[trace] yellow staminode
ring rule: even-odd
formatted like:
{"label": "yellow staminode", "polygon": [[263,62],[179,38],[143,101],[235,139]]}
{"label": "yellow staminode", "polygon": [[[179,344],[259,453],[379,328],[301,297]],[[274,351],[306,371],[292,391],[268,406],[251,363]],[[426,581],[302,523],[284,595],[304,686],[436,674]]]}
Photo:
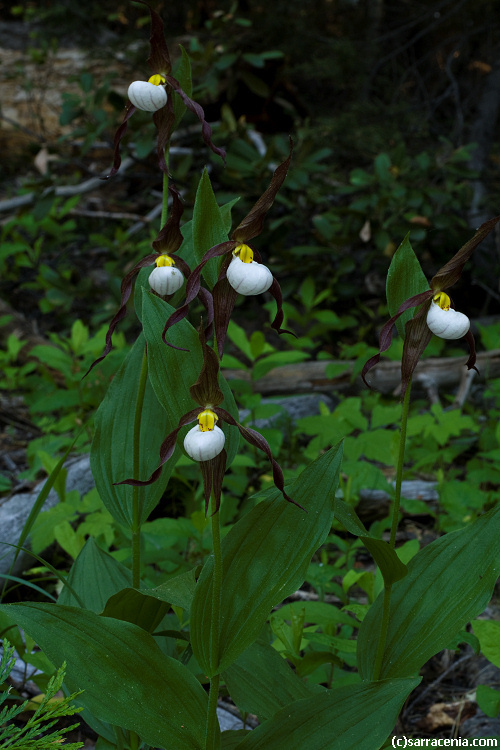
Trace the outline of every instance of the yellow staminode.
{"label": "yellow staminode", "polygon": [[209,409],[206,409],[198,415],[198,423],[201,431],[213,431],[215,423],[218,419],[217,415]]}
{"label": "yellow staminode", "polygon": [[433,296],[433,301],[437,303],[441,309],[447,311],[450,309],[451,301],[449,296],[441,291]]}
{"label": "yellow staminode", "polygon": [[175,266],[175,262],[169,255],[165,254],[164,254],[159,256],[155,259],[155,263],[157,267]]}
{"label": "yellow staminode", "polygon": [[152,83],[152,84],[157,86],[161,84],[165,83],[165,77],[160,74],[155,74],[148,79],[148,83]]}
{"label": "yellow staminode", "polygon": [[253,251],[248,245],[244,244],[240,244],[233,251],[234,255],[239,257],[242,262],[247,263],[252,263],[254,256]]}

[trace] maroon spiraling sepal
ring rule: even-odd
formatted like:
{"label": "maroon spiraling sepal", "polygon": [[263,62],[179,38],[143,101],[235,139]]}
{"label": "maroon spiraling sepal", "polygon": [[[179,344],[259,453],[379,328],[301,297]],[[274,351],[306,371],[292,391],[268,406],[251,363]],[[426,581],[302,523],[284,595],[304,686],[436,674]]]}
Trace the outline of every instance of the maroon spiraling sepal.
{"label": "maroon spiraling sepal", "polygon": [[406,310],[419,305],[431,299],[435,293],[431,289],[413,296],[401,304],[396,314],[386,322],[381,330],[379,338],[379,352],[368,360],[365,364],[362,370],[361,375],[364,382],[367,387],[371,387],[366,380],[366,375],[380,360],[380,355],[388,349],[392,342],[393,330],[395,322]]}
{"label": "maroon spiraling sepal", "polygon": [[240,223],[232,233],[231,238],[237,241],[238,244],[247,244],[262,232],[264,220],[267,214],[274,202],[275,198],[285,179],[291,160],[293,148],[293,141],[289,137],[290,149],[289,156],[276,169],[271,180],[271,183],[263,194],[257,201],[247,215]]}
{"label": "maroon spiraling sepal", "polygon": [[407,389],[419,360],[432,337],[432,333],[429,328],[426,321],[429,308],[432,303],[432,299],[428,299],[418,308],[413,318],[408,321],[405,326],[405,337],[403,345],[403,350],[401,362],[401,400],[403,400]]}
{"label": "maroon spiraling sepal", "polygon": [[[402,380],[401,398],[403,398],[417,364],[431,338],[432,334],[427,325],[426,320],[432,297],[437,293],[445,290],[452,286],[460,279],[465,265],[478,245],[483,241],[494,228],[500,220],[500,214],[482,224],[471,239],[435,274],[430,283],[431,289],[416,295],[403,302],[398,311],[382,328],[379,341],[379,352],[366,362],[361,373],[363,380],[367,386],[371,387],[364,376],[380,361],[380,355],[389,348],[392,340],[393,325],[400,315],[411,307],[422,306],[405,326],[405,337],[401,364]],[[467,368],[478,371],[475,365],[476,359],[475,342],[472,334],[469,330],[465,337],[470,349],[470,354],[466,364]]]}
{"label": "maroon spiraling sepal", "polygon": [[[136,0],[149,9],[151,20],[150,47],[150,53],[147,61],[154,74],[164,75],[167,86],[175,91],[183,100],[187,108],[197,116],[202,126],[202,138],[211,150],[225,161],[226,155],[225,150],[215,146],[211,140],[212,130],[206,121],[203,109],[183,91],[178,81],[170,75],[172,68],[168,48],[165,38],[163,21],[157,12],[144,0]],[[165,160],[165,150],[170,139],[175,121],[172,97],[168,95],[166,106],[154,112],[153,119],[158,133],[157,147],[158,165],[164,174],[169,174],[168,167]],[[114,176],[119,169],[121,163],[120,148],[121,141],[126,132],[129,119],[136,110],[136,107],[130,104],[122,122],[117,131],[114,140],[114,159],[113,166],[110,172],[104,179]]]}
{"label": "maroon spiraling sepal", "polygon": [[[166,77],[171,71],[170,58],[163,31],[163,22],[160,16],[143,0],[136,0],[149,9],[151,19],[150,54],[147,61],[154,73],[163,73]],[[165,146],[170,136],[173,123],[173,109],[171,104],[169,108],[165,107],[157,111],[153,117],[158,133],[158,156],[160,168],[168,173],[164,155]],[[103,179],[108,179],[116,174],[121,164],[121,158],[119,150],[121,141],[127,130],[129,120],[136,110],[135,106],[130,104],[125,116],[114,137],[114,159],[113,166],[109,174]],[[160,139],[162,143],[163,150],[160,154]]]}
{"label": "maroon spiraling sepal", "polygon": [[[231,239],[210,248],[204,255],[201,261],[193,271],[186,284],[186,296],[184,304],[173,313],[166,322],[162,335],[163,342],[171,346],[165,337],[170,328],[188,315],[189,306],[198,294],[201,286],[201,274],[204,266],[211,259],[230,254],[239,244],[246,244],[261,232],[264,220],[286,176],[292,158],[293,143],[290,137],[290,153],[283,163],[278,166],[274,173],[269,186],[231,235]],[[218,280],[213,290],[214,304],[214,325],[219,355],[222,358],[227,329],[237,295],[226,279],[226,271],[231,259],[228,259],[222,266]],[[279,284],[275,278],[269,291],[277,302],[277,311],[271,327],[279,333],[294,333],[280,327],[283,321],[282,296]],[[258,251],[252,247],[257,262],[261,262],[261,257]]]}
{"label": "maroon spiraling sepal", "polygon": [[[233,250],[238,244],[233,241],[227,241],[211,248],[207,252],[201,262],[192,272],[187,281],[186,288],[186,295],[184,304],[175,311],[168,319],[163,329],[162,336],[164,343],[175,348],[180,348],[175,347],[166,340],[166,335],[169,329],[187,316],[191,302],[198,296],[203,302],[203,298],[199,295],[202,289],[201,284],[201,273],[205,264],[211,259],[215,257],[219,257]],[[212,308],[212,316],[209,322],[210,324],[213,319],[214,312]],[[206,289],[204,295],[210,294]]]}
{"label": "maroon spiraling sepal", "polygon": [[157,257],[157,253],[149,255],[142,259],[126,274],[121,283],[121,297],[120,308],[111,321],[105,339],[105,348],[102,355],[93,362],[83,377],[86,377],[94,367],[108,355],[112,348],[112,336],[117,325],[126,315],[127,311],[126,306],[132,290],[134,278],[138,271],[144,267],[151,265]]}
{"label": "maroon spiraling sepal", "polygon": [[180,198],[180,194],[174,183],[170,183],[168,189],[172,197],[172,203],[169,218],[155,239],[152,243],[152,247],[159,255],[164,254],[171,255],[179,250],[183,241],[183,237],[180,228],[180,222],[184,209],[183,205]]}
{"label": "maroon spiraling sepal", "polygon": [[120,143],[126,132],[128,127],[128,121],[136,110],[136,106],[130,104],[125,114],[122,122],[115,133],[113,146],[114,150],[113,165],[108,175],[100,179],[106,180],[115,175],[118,171],[121,164]]}
{"label": "maroon spiraling sepal", "polygon": [[270,326],[279,334],[288,333],[295,337],[297,335],[291,330],[280,328],[284,318],[282,307],[282,295],[280,286],[277,280],[273,276],[273,281],[271,286],[268,290],[275,300],[277,305],[277,309],[275,317]]}
{"label": "maroon spiraling sepal", "polygon": [[207,515],[211,493],[213,490],[215,501],[215,508],[212,515],[219,511],[222,486],[222,484],[226,469],[227,455],[224,448],[219,454],[209,461],[199,462],[202,474],[204,489],[205,511],[205,516]]}
{"label": "maroon spiraling sepal", "polygon": [[216,146],[211,140],[212,130],[205,118],[204,110],[198,103],[193,100],[184,92],[179,83],[174,77],[169,75],[165,78],[167,82],[181,98],[188,109],[195,114],[201,124],[202,130],[202,138],[208,147],[225,162],[226,158],[226,154],[225,150]]}
{"label": "maroon spiraling sepal", "polygon": [[229,283],[225,275],[225,268],[221,277],[214,286],[212,293],[214,308],[214,327],[219,359],[223,358],[225,342],[228,327],[238,294]]}
{"label": "maroon spiraling sepal", "polygon": [[443,291],[454,285],[460,279],[465,264],[469,259],[476,248],[490,233],[500,220],[500,214],[482,224],[471,239],[461,247],[459,251],[435,274],[430,283],[431,288],[436,292]]}
{"label": "maroon spiraling sepal", "polygon": [[136,0],[147,7],[149,9],[151,21],[150,46],[150,54],[147,61],[154,74],[161,74],[165,76],[169,74],[171,70],[171,65],[169,53],[165,38],[163,20],[155,10],[144,0]]}
{"label": "maroon spiraling sepal", "polygon": [[147,480],[140,480],[132,478],[113,483],[117,485],[146,486],[152,484],[160,477],[164,463],[172,456],[176,446],[177,437],[180,429],[196,420],[200,412],[199,407],[190,411],[180,418],[177,428],[176,428],[167,435],[160,448],[160,464]]}
{"label": "maroon spiraling sepal", "polygon": [[202,349],[203,359],[203,365],[197,380],[190,388],[190,394],[194,401],[204,407],[209,404],[211,408],[218,405],[224,401],[224,395],[219,386],[218,380],[219,370],[219,361],[217,356],[213,349],[207,345],[204,330],[201,322],[197,332]]}
{"label": "maroon spiraling sepal", "polygon": [[213,331],[214,308],[212,295],[209,291],[202,287],[200,287],[198,297],[207,311],[207,325],[204,331],[205,337],[208,338],[210,337]]}
{"label": "maroon spiraling sepal", "polygon": [[172,97],[168,95],[166,105],[158,110],[153,115],[153,119],[157,132],[157,153],[158,165],[162,172],[168,176],[170,176],[169,170],[165,158],[166,149],[170,140],[175,122],[175,115],[173,105]]}
{"label": "maroon spiraling sepal", "polygon": [[[207,325],[204,332],[207,339],[211,334],[213,329],[214,311],[214,306],[212,294],[207,290],[200,286],[198,293],[198,297],[205,308],[207,312]],[[188,310],[188,305],[184,304],[169,317],[162,332],[162,339],[164,343],[170,347],[179,351],[184,351],[188,352],[190,350],[183,347],[177,346],[166,340],[166,334],[168,329],[185,318]],[[171,256],[175,259],[176,256]]]}
{"label": "maroon spiraling sepal", "polygon": [[[134,267],[123,279],[121,285],[121,298],[120,307],[110,324],[106,336],[104,354],[94,361],[86,373],[84,377],[100,362],[108,355],[112,348],[112,336],[117,325],[126,315],[126,306],[131,294],[134,277],[141,268],[151,265],[160,254],[170,254],[186,278],[190,276],[190,270],[186,262],[174,253],[182,243],[183,239],[180,229],[180,221],[183,211],[183,205],[180,199],[180,195],[174,184],[169,184],[169,190],[173,199],[170,217],[152,244],[156,252],[147,256],[139,261]],[[210,307],[210,304],[205,300]]]}
{"label": "maroon spiraling sepal", "polygon": [[256,431],[240,424],[225,410],[219,407],[214,407],[213,410],[219,418],[231,425],[236,426],[244,439],[250,444],[265,453],[270,461],[272,468],[275,486],[281,491],[285,499],[303,510],[306,509],[289,497],[285,491],[284,486],[284,477],[281,468],[272,455],[269,445],[263,436]]}
{"label": "maroon spiraling sepal", "polygon": [[474,369],[479,375],[479,371],[475,365],[476,361],[476,355],[475,340],[473,335],[470,329],[465,336],[465,340],[466,340],[469,347],[470,354],[468,359],[466,363],[467,370]]}

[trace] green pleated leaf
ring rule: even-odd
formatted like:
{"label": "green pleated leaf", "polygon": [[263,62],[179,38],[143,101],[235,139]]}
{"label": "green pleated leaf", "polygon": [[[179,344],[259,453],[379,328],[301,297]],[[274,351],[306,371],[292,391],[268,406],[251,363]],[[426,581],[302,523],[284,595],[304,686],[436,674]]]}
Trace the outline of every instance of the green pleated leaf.
{"label": "green pleated leaf", "polygon": [[478,685],[476,689],[476,699],[479,707],[486,715],[493,718],[498,716],[500,712],[500,691],[485,685]]}
{"label": "green pleated leaf", "polygon": [[[220,243],[227,241],[228,237],[226,226],[215,197],[207,170],[205,169],[199,182],[193,212],[193,227],[192,232],[194,253],[198,264],[206,253],[212,247]],[[206,263],[202,273],[210,291],[217,282],[219,259],[215,258]]]}
{"label": "green pleated leaf", "polygon": [[295,701],[312,696],[311,692],[274,648],[267,643],[256,641],[223,673],[223,677],[232,699],[241,711],[255,714],[262,720],[268,718],[285,706]]}
{"label": "green pleated leaf", "polygon": [[324,602],[306,601],[295,601],[281,607],[270,616],[270,617],[285,620],[291,620],[295,617],[304,617],[304,622],[319,624],[325,626],[330,626],[338,624],[346,624],[356,629],[360,625],[354,618],[347,613],[342,611],[336,607]]}
{"label": "green pleated leaf", "polygon": [[474,620],[472,624],[474,632],[478,639],[480,644],[482,653],[497,667],[500,668],[500,622],[491,620]]}
{"label": "green pleated leaf", "polygon": [[172,605],[181,608],[187,612],[189,612],[194,594],[196,583],[194,568],[168,580],[156,588],[146,590],[148,594]]}
{"label": "green pleated leaf", "polygon": [[[422,270],[419,262],[411,246],[408,234],[396,251],[393,257],[387,274],[386,291],[390,318],[396,314],[401,304],[412,296],[429,289],[429,284]],[[402,314],[395,324],[399,334],[403,339],[405,335],[404,327],[407,321],[413,317],[415,309],[411,308]]]}
{"label": "green pleated leaf", "polygon": [[242,730],[230,730],[226,731],[221,734],[221,750],[235,750],[241,742],[244,737],[249,734],[250,730]]}
{"label": "green pleated leaf", "polygon": [[398,557],[394,549],[391,548],[387,542],[367,536],[360,537],[360,539],[369,551],[379,568],[386,586],[402,579],[407,575],[407,567]]}
{"label": "green pleated leaf", "polygon": [[116,750],[117,746],[116,741],[112,742],[105,739],[101,736],[99,736],[96,742],[95,746],[96,750]]}
{"label": "green pleated leaf", "polygon": [[255,729],[237,746],[237,750],[281,750],[285,747],[303,750],[378,750],[394,728],[401,707],[409,694],[420,683],[420,678],[412,679],[398,679],[346,686],[289,704],[272,718]]}
{"label": "green pleated leaf", "polygon": [[257,496],[264,499],[233,526],[222,542],[223,569],[220,644],[220,663],[216,662],[211,650],[210,630],[211,624],[213,558],[209,558],[205,564],[197,584],[191,610],[191,632],[193,652],[205,674],[210,676],[228,668],[243,651],[255,641],[272,608],[300,587],[305,578],[311,557],[323,542],[330,530],[333,517],[333,503],[338,481],[342,452],[341,445],[333,448],[311,464],[287,490],[290,497],[305,508],[308,513],[285,501],[279,490],[271,489]]}
{"label": "green pleated leaf", "polygon": [[204,738],[207,707],[207,695],[195,677],[177,661],[163,654],[151,635],[135,625],[106,617],[101,617],[90,611],[65,606],[30,603],[23,605],[0,605],[0,611],[5,611],[33,638],[56,667],[66,662],[65,684],[69,691],[85,690],[78,700],[99,719],[138,733],[142,740],[154,747],[179,750],[201,750],[205,747]]}
{"label": "green pleated leaf", "polygon": [[102,613],[103,616],[117,619],[132,623],[142,628],[148,632],[153,633],[170,608],[169,604],[161,601],[156,598],[132,588],[125,588],[110,597]]}
{"label": "green pleated leaf", "polygon": [[[308,651],[296,661],[296,674],[300,677],[305,677],[312,674],[318,668],[325,664],[335,665],[342,669],[343,663],[342,659],[331,651]],[[352,682],[356,681],[355,677]]]}
{"label": "green pleated leaf", "polygon": [[236,198],[220,206],[220,214],[223,221],[226,233],[229,234],[232,224],[232,209],[235,204],[240,200],[240,198]]}
{"label": "green pleated leaf", "polygon": [[[136,488],[126,485],[114,485],[114,483],[134,476],[133,456],[134,424],[140,377],[146,340],[141,333],[110,385],[104,399],[95,415],[95,434],[91,449],[91,468],[98,492],[105,506],[117,521],[131,528],[133,521],[132,501],[134,490],[139,494],[139,524],[143,523],[160,500],[179,454],[175,454],[157,482],[149,486]],[[165,420],[161,406],[147,378],[140,418],[139,459],[139,478],[149,477],[158,464],[157,452],[165,435]]]}
{"label": "green pleated leaf", "polygon": [[[180,417],[198,406],[190,396],[189,388],[197,381],[203,365],[203,356],[198,334],[187,320],[183,320],[168,330],[168,340],[175,346],[190,350],[188,352],[179,350],[166,345],[162,340],[161,335],[166,321],[174,309],[158,297],[143,290],[143,325],[148,347],[149,378],[159,401],[165,411],[165,418],[155,420],[161,424],[162,437],[157,444],[150,441],[150,451],[153,455],[153,469],[158,465],[159,448],[163,440],[178,424]],[[236,427],[223,424],[221,426],[226,436],[227,467],[231,464],[239,445],[239,433]],[[229,412],[237,420],[238,412],[232,392],[223,376],[219,373],[219,385],[225,398],[221,406]],[[178,445],[181,445],[185,434],[193,425],[188,425],[179,434]],[[165,465],[163,471],[172,470],[170,459]],[[150,474],[144,474],[139,479],[147,479]]]}
{"label": "green pleated leaf", "polygon": [[358,517],[354,509],[343,501],[336,497],[335,502],[335,517],[345,528],[349,532],[359,537],[374,559],[380,569],[383,578],[386,585],[390,585],[403,578],[407,575],[408,570],[406,565],[402,563],[395,551],[387,542],[376,538],[370,535]]}
{"label": "green pleated leaf", "polygon": [[180,607],[187,612],[189,612],[196,584],[194,568],[152,589],[145,589],[139,590],[124,586],[121,590],[116,590],[110,594],[109,598],[101,610],[96,610],[104,616],[127,621],[137,625],[149,632],[153,633],[169,609],[171,605]]}
{"label": "green pleated leaf", "polygon": [[[482,612],[489,602],[500,568],[500,548],[498,542],[500,531],[500,507],[497,507],[462,530],[449,533],[433,542],[415,555],[408,565],[408,576],[393,585],[391,596],[388,633],[381,668],[381,678],[410,676],[416,674],[433,655],[443,649],[469,620]],[[360,627],[358,641],[358,667],[362,679],[370,679],[373,672],[380,630],[383,594],[381,594],[370,609]]]}
{"label": "green pleated leaf", "polygon": [[[131,584],[131,573],[128,569],[99,547],[92,538],[89,538],[71,567],[67,580],[73,590],[79,596],[84,608],[97,613],[102,612],[110,596]],[[62,590],[58,600],[58,604],[73,606],[79,606],[79,603],[66,585]]]}

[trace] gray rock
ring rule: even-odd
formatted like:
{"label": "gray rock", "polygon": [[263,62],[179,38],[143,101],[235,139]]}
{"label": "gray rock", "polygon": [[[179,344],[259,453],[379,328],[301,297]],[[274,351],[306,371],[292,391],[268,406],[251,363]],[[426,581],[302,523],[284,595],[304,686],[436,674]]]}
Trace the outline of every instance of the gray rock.
{"label": "gray rock", "polygon": [[237,717],[227,710],[219,706],[217,709],[217,714],[219,721],[220,728],[221,732],[229,730],[237,730],[245,728],[250,729],[247,723],[245,727],[241,719]]}
{"label": "gray rock", "polygon": [[[15,549],[2,543],[16,544],[37,498],[45,484],[45,479],[30,492],[16,494],[1,501],[0,508],[0,574],[6,574],[9,570],[15,555]],[[67,471],[66,491],[77,490],[82,496],[90,491],[95,485],[90,469],[90,455],[83,455],[68,461],[65,467]],[[28,553],[21,552],[16,561],[14,572],[19,572],[29,566],[32,559]],[[57,504],[59,499],[55,490],[51,489],[43,506],[43,510],[47,510]]]}
{"label": "gray rock", "polygon": [[[410,499],[417,499],[428,502],[434,501],[438,501],[439,497],[437,489],[437,482],[433,481],[417,480],[408,480],[402,482],[401,494],[403,498]],[[363,500],[369,500],[382,502],[390,499],[389,494],[383,490],[376,490],[364,489],[360,491],[360,498]],[[394,488],[396,481],[392,482]]]}
{"label": "gray rock", "polygon": [[500,737],[500,719],[487,717],[479,708],[475,716],[465,721],[460,728],[460,732],[463,737],[474,738]]}

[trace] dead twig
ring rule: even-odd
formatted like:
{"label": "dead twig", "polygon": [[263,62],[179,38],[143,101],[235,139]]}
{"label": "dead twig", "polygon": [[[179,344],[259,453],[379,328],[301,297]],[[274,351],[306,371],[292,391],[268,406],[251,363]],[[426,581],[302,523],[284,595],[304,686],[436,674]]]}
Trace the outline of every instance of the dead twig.
{"label": "dead twig", "polygon": [[147,224],[150,220],[137,214],[125,212],[112,212],[101,210],[72,209],[69,215],[86,217],[98,219],[123,220],[139,221],[143,224]]}
{"label": "dead twig", "polygon": [[[102,179],[107,175],[103,172],[103,176],[93,177],[77,185],[64,186],[53,188],[48,188],[40,193],[29,193],[5,200],[0,202],[0,213],[4,213],[15,210],[23,206],[29,205],[49,194],[52,193],[57,197],[69,197],[89,192],[103,185],[105,181]],[[120,169],[121,173],[125,171],[136,161],[130,157],[123,160]]]}
{"label": "dead twig", "polygon": [[468,653],[456,661],[447,669],[427,686],[406,708],[404,712],[404,718],[413,710],[415,706],[423,701],[429,693],[431,693],[436,687],[441,682],[452,672],[456,670],[458,666],[471,659],[474,653]]}

